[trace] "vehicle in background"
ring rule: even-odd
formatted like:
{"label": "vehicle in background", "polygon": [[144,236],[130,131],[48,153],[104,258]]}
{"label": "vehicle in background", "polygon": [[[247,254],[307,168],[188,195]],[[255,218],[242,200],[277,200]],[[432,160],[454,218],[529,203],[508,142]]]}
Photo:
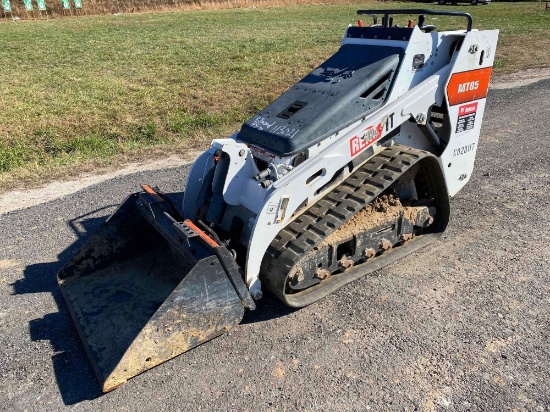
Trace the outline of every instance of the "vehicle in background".
{"label": "vehicle in background", "polygon": [[455,5],[460,2],[468,2],[472,5],[476,5],[480,4],[487,5],[492,1],[490,0],[442,0],[438,0],[438,5],[444,5],[448,3]]}

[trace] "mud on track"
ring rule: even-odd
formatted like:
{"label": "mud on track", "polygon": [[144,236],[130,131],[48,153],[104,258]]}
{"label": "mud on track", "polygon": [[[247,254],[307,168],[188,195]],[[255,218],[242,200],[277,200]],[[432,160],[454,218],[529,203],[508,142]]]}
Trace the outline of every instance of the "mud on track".
{"label": "mud on track", "polygon": [[188,166],[123,176],[40,205],[0,215],[0,410],[163,410],[228,411],[286,410],[333,411],[404,410],[496,411],[507,410],[547,411],[550,404],[549,296],[550,226],[550,128],[548,124],[550,81],[546,80],[523,87],[490,91],[474,174],[468,185],[453,199],[450,225],[442,241],[379,272],[378,276],[357,281],[314,305],[295,311],[283,306],[270,296],[234,331],[135,378],[116,390],[102,397],[57,286],[54,274],[127,194],[137,190],[139,182],[150,182],[167,191],[182,192]]}

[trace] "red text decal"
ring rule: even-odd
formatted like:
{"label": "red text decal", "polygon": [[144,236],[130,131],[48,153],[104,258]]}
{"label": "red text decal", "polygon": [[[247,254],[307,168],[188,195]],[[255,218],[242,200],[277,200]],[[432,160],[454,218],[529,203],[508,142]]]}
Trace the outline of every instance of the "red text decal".
{"label": "red text decal", "polygon": [[361,137],[357,135],[350,139],[350,152],[351,156],[354,156],[365,149],[380,138],[383,132],[383,127],[381,122],[376,127],[372,126],[367,127]]}

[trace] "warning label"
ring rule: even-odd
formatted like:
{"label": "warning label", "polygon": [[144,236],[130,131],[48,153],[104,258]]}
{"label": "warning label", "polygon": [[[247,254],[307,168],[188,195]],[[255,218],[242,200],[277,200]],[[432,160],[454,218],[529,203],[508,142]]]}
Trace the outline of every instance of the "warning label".
{"label": "warning label", "polygon": [[459,133],[464,132],[470,130],[474,128],[476,112],[477,112],[478,102],[467,104],[459,107],[456,131],[455,133]]}

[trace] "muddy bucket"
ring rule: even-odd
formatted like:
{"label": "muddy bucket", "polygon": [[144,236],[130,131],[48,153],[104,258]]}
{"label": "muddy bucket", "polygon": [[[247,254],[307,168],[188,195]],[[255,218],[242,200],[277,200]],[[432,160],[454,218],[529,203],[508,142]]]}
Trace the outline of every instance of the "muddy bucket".
{"label": "muddy bucket", "polygon": [[130,196],[87,242],[84,246],[58,273],[58,282],[104,393],[124,384],[128,379],[228,331],[241,321],[246,307],[253,309],[254,305],[230,253],[190,222],[182,222],[165,200],[154,193],[137,193]]}

